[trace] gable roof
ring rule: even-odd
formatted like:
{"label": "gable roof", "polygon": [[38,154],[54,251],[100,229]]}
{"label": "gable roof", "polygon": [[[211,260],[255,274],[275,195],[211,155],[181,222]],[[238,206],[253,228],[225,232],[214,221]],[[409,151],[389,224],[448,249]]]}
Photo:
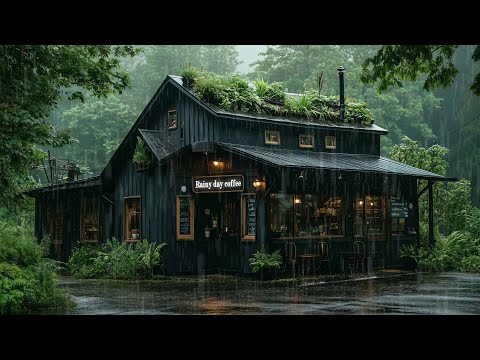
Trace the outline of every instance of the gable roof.
{"label": "gable roof", "polygon": [[370,132],[387,135],[388,131],[374,124],[368,125],[344,123],[340,122],[327,122],[317,123],[300,119],[287,117],[271,116],[264,114],[257,114],[232,111],[227,111],[218,107],[205,103],[200,99],[191,91],[183,85],[182,76],[168,75],[166,77],[135,122],[120,144],[117,148],[108,162],[100,174],[103,177],[106,173],[108,167],[117,157],[120,151],[126,144],[128,139],[138,128],[141,122],[149,112],[168,84],[172,85],[201,107],[213,115],[239,120],[254,121],[272,124],[276,123],[284,125],[310,127],[315,127],[342,130],[355,130],[363,132]]}

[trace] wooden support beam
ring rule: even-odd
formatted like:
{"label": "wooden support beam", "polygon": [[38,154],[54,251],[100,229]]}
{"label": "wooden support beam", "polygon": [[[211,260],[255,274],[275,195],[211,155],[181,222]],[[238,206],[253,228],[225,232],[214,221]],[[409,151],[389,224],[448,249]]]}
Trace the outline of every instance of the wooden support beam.
{"label": "wooden support beam", "polygon": [[429,187],[429,185],[426,185],[425,188],[422,189],[417,195],[417,197],[420,197]]}
{"label": "wooden support beam", "polygon": [[431,246],[435,246],[434,231],[433,210],[433,181],[428,181],[428,192],[429,190],[428,197],[429,217],[429,242]]}

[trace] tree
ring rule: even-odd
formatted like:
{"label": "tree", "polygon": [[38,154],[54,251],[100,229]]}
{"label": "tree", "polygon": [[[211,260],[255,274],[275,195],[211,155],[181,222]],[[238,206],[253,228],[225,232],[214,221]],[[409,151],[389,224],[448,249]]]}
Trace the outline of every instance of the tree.
{"label": "tree", "polygon": [[69,143],[73,140],[69,131],[59,131],[45,120],[64,95],[71,99],[84,100],[86,91],[97,97],[105,97],[111,93],[120,92],[131,84],[128,73],[119,66],[119,58],[125,56],[134,56],[138,51],[130,46],[115,46],[99,45],[77,46],[47,45],[0,45],[0,154],[0,203],[7,203],[13,200],[25,187],[29,180],[28,171],[45,157],[45,152],[38,147],[42,145],[61,146]]}
{"label": "tree", "polygon": [[[456,182],[448,182],[446,185],[441,182],[435,182],[433,187],[434,221],[437,238],[441,229],[447,235],[457,230],[461,230],[465,227],[466,215],[471,213],[472,210],[470,181],[463,179]],[[449,164],[445,157],[449,150],[436,144],[428,148],[421,147],[417,142],[412,140],[404,136],[402,143],[392,147],[390,154],[390,158],[397,161],[428,171],[444,176],[447,174]],[[420,237],[422,240],[426,240],[428,233],[428,192],[425,192],[419,199]],[[427,180],[418,180],[418,190],[423,189],[427,184]]]}
{"label": "tree", "polygon": [[131,106],[122,102],[117,97],[110,97],[108,102],[91,99],[84,104],[80,104],[62,113],[62,126],[71,130],[72,135],[77,141],[72,144],[65,147],[62,157],[74,160],[75,164],[84,168],[91,173],[98,174],[103,168],[126,134],[138,115],[137,111]]}
{"label": "tree", "polygon": [[[365,83],[373,83],[378,82],[378,89],[380,92],[385,90],[391,86],[396,86],[403,87],[402,80],[415,81],[422,75],[426,75],[424,82],[423,88],[428,91],[437,87],[441,87],[445,88],[453,83],[458,71],[452,60],[454,54],[460,45],[383,45],[374,56],[366,59],[363,64],[363,70],[361,81]],[[475,95],[480,95],[480,73],[478,73],[470,87],[470,88]],[[478,61],[480,58],[480,46],[477,46],[472,56],[473,61]]]}
{"label": "tree", "polygon": [[129,101],[134,104],[141,110],[151,98],[161,83],[164,79],[166,75],[179,75],[184,64],[188,63],[193,66],[214,72],[220,74],[226,74],[234,72],[236,67],[239,63],[238,58],[238,52],[234,45],[156,45],[145,47],[140,61],[132,65],[131,70],[133,80],[132,89],[128,93],[130,97]]}

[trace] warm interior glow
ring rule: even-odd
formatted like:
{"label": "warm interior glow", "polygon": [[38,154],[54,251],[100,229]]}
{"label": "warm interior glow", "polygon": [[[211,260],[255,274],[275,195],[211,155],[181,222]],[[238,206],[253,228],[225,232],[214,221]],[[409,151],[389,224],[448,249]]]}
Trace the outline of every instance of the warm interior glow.
{"label": "warm interior glow", "polygon": [[363,201],[361,199],[359,202],[359,205],[363,205]]}
{"label": "warm interior glow", "polygon": [[300,198],[296,198],[295,200],[295,204],[300,204],[301,203],[301,199]]}
{"label": "warm interior glow", "polygon": [[371,206],[375,205],[373,204],[375,203],[371,202]]}

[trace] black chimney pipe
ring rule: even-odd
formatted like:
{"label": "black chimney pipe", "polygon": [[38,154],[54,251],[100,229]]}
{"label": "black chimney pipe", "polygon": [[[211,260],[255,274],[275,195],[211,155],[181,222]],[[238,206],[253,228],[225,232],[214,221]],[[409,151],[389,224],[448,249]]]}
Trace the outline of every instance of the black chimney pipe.
{"label": "black chimney pipe", "polygon": [[337,70],[338,70],[339,74],[340,94],[340,106],[339,104],[340,112],[340,118],[343,122],[344,121],[345,113],[345,107],[344,88],[344,73],[345,69],[343,66],[339,66]]}

